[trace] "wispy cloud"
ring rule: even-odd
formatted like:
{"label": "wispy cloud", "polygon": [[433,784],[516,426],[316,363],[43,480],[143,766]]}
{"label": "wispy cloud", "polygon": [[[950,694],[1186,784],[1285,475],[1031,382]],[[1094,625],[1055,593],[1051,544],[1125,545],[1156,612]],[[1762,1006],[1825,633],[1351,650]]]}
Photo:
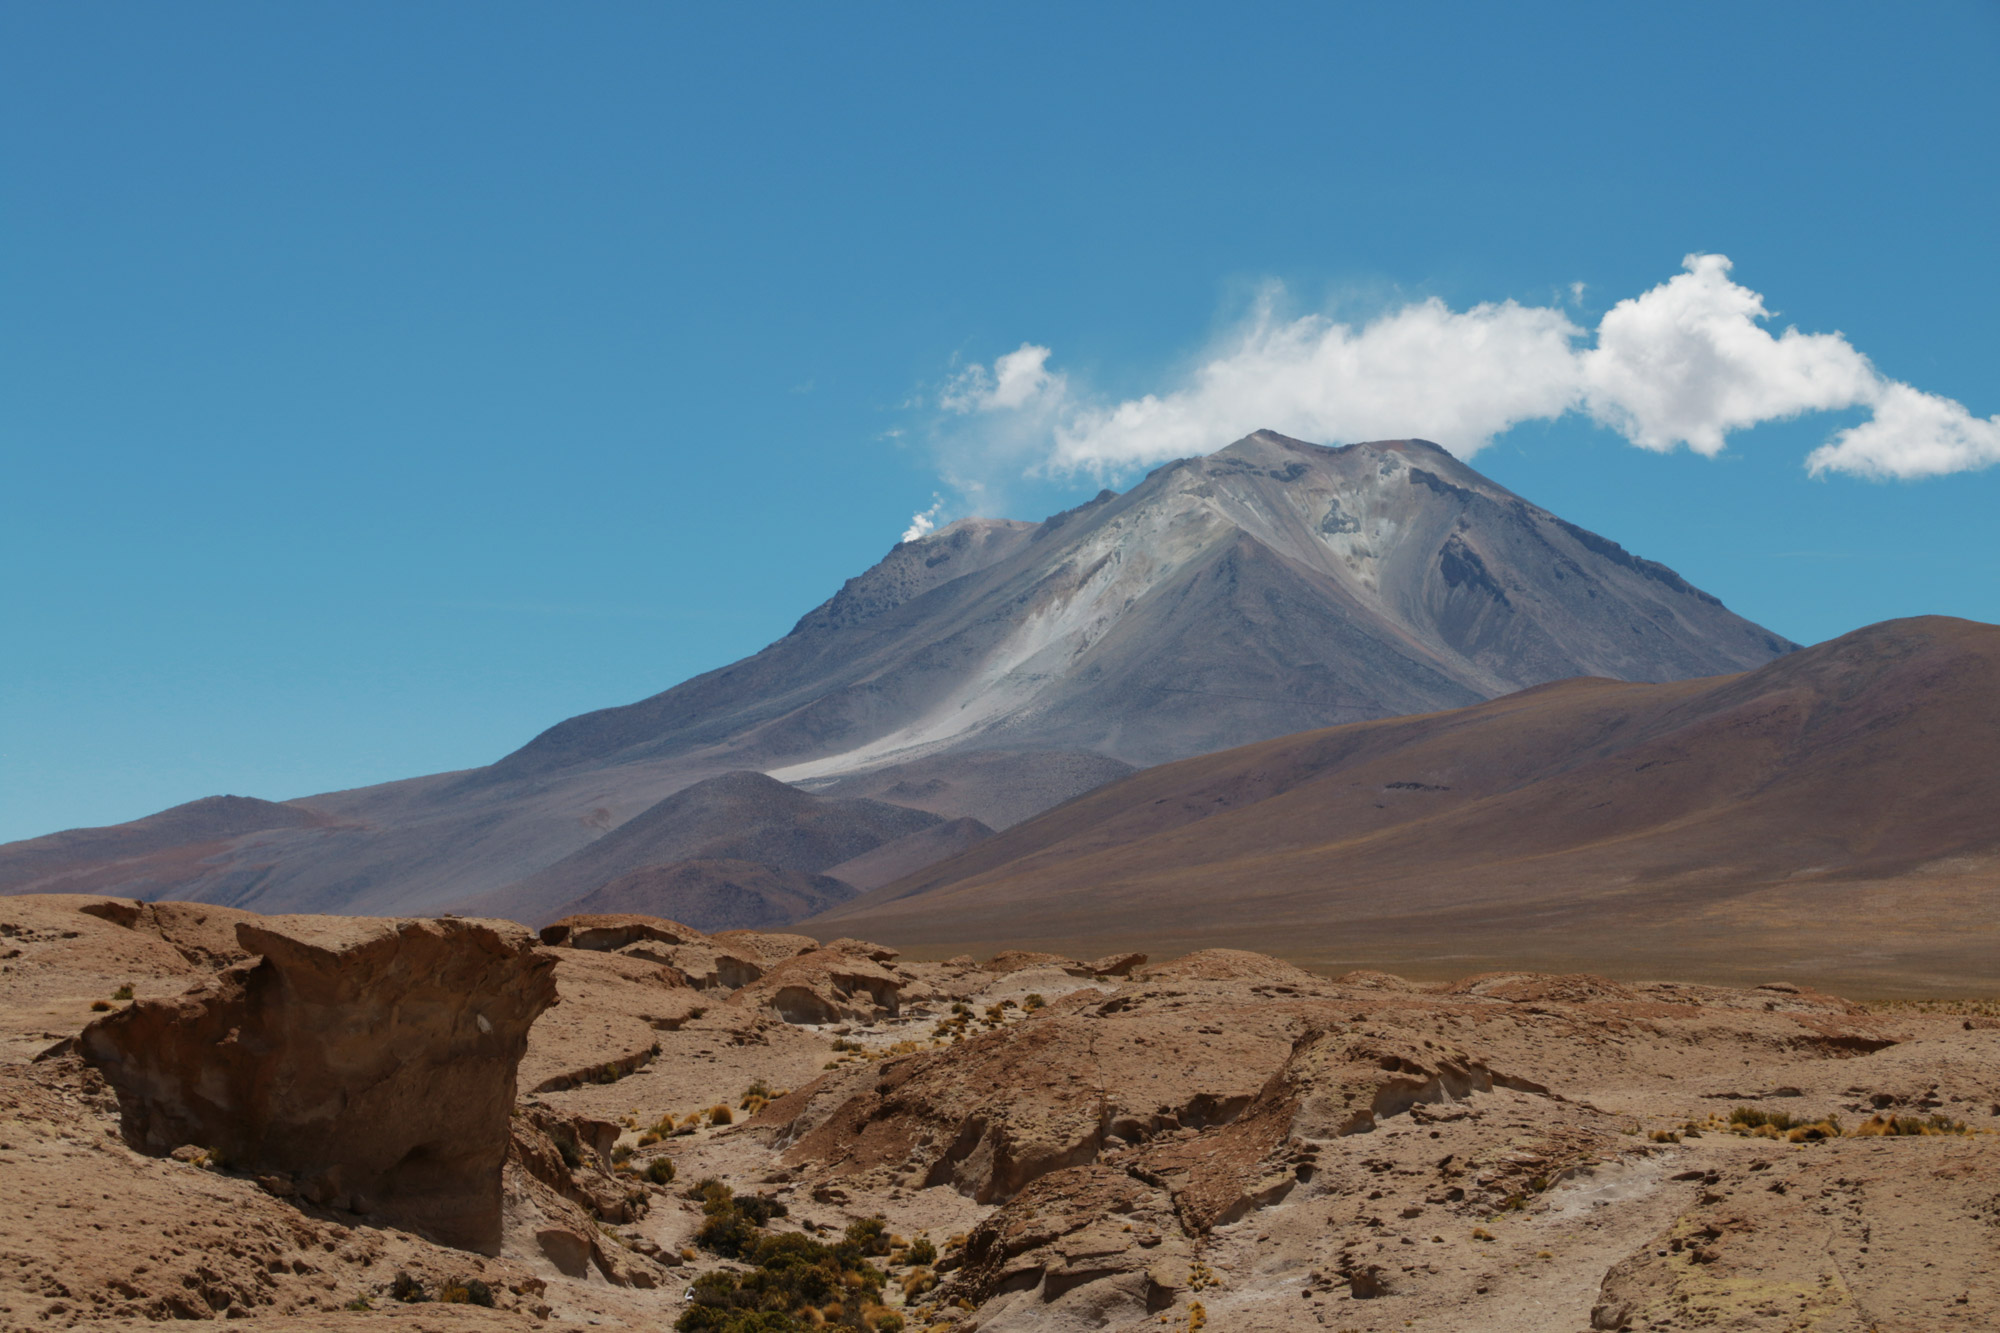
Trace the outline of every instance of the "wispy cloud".
{"label": "wispy cloud", "polygon": [[1694,254],[1676,276],[1614,306],[1588,331],[1560,307],[1488,302],[1460,311],[1436,299],[1409,304],[1357,325],[1318,315],[1282,317],[1275,288],[1178,383],[1123,401],[1100,400],[1051,365],[1052,349],[1030,342],[986,365],[965,366],[936,396],[941,472],[973,505],[995,479],[1022,473],[1114,475],[1174,458],[1209,452],[1260,426],[1327,443],[1418,435],[1470,457],[1515,424],[1581,412],[1644,449],[1717,455],[1735,430],[1813,412],[1865,407],[1871,418],[1837,434],[1805,460],[1811,473],[1842,472],[1873,478],[1916,478],[2000,463],[2000,416],[1982,420],[1960,404],[1883,376],[1841,333],[1772,332],[1763,296],[1731,279],[1731,262],[1722,255]]}

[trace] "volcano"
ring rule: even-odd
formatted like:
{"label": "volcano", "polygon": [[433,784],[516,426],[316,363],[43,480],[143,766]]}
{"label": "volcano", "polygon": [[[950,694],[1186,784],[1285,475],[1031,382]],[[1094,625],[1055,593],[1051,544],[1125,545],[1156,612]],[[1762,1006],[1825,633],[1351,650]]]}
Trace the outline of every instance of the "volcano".
{"label": "volcano", "polygon": [[[879,800],[1001,829],[1136,769],[1325,726],[1464,706],[1578,675],[1644,683],[1741,672],[1790,652],[1796,645],[1736,615],[1670,570],[1534,506],[1423,440],[1327,448],[1260,431],[1215,454],[1164,465],[1124,495],[1111,492],[1040,523],[971,518],[896,547],[762,652],[639,702],[562,721],[489,767],[285,802],[299,812],[183,848],[113,830],[77,831],[0,848],[0,886],[12,892],[73,888],[208,900],[267,911],[412,913],[509,901],[506,892],[695,783],[730,773],[761,772],[817,798]],[[564,873],[564,893],[580,897],[600,887]],[[832,865],[798,863],[788,872],[816,875]],[[648,870],[620,858],[619,876]]]}

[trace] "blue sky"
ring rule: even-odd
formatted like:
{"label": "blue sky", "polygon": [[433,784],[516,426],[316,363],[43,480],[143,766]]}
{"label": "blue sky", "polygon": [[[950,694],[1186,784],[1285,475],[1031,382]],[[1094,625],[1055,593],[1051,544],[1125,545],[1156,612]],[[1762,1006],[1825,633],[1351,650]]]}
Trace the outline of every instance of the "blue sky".
{"label": "blue sky", "polygon": [[[1999,412],[2000,5],[1302,6],[8,5],[0,16],[0,839],[125,819],[216,791],[280,798],[490,761],[570,713],[632,700],[757,649],[877,557],[941,494],[947,518],[975,503],[939,478],[984,472],[1015,516],[1038,518],[1097,490],[1088,470],[1021,479],[1021,443],[986,452],[985,419],[939,408],[972,367],[1037,346],[1087,410],[1184,386],[1281,283],[1276,318],[1355,327],[1433,297],[1450,313],[1497,301],[1562,312],[1586,337],[1609,308],[1667,284],[1688,254],[1723,254],[1784,327],[1842,336],[1879,374],[1987,418]],[[1640,450],[1581,411],[1504,430],[1472,462],[1529,498],[1677,569],[1745,615],[1807,642],[1888,617],[1934,611],[2000,621],[2000,468],[1889,482],[1805,470],[1812,450],[1869,417],[1865,404],[1734,431],[1719,456]]]}

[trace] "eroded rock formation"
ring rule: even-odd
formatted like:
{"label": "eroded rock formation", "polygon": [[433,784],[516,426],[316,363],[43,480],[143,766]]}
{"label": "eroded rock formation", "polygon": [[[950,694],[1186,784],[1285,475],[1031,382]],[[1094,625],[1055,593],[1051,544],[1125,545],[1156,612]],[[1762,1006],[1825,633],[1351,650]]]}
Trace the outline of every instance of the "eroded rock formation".
{"label": "eroded rock formation", "polygon": [[507,1154],[516,1075],[531,1024],[555,998],[551,960],[525,929],[503,921],[276,918],[237,923],[237,941],[251,957],[178,998],[141,1001],[90,1024],[81,1035],[79,1049],[117,1091],[127,1141],[159,1155],[191,1145],[234,1167],[261,1175],[271,1191],[418,1229],[447,1244],[493,1253],[501,1236],[501,1166]]}

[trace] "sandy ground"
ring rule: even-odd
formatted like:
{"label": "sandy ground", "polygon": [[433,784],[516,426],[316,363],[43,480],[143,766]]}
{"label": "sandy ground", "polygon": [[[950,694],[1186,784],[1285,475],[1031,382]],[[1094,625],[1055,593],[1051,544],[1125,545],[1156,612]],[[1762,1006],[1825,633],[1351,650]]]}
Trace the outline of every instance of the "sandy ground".
{"label": "sandy ground", "polygon": [[[213,970],[210,956],[67,909],[0,900],[0,1043],[0,1328],[137,1325],[161,1317],[246,1317],[275,1329],[670,1328],[697,1273],[730,1265],[694,1245],[702,1214],[684,1187],[708,1176],[787,1205],[775,1228],[835,1232],[863,1216],[939,1246],[938,1289],[888,1301],[912,1329],[1492,1330],[1685,1329],[1888,1331],[2000,1328],[2000,1020],[1991,1004],[1860,1006],[1787,983],[1739,989],[1511,974],[1422,987],[1376,974],[1328,981],[1266,958],[1220,954],[1115,977],[1053,959],[1009,969],[894,962],[900,1002],[817,1024],[788,1023],[769,1005],[666,984],[644,959],[562,950],[560,1021],[537,1027],[525,1067],[540,1084],[611,1064],[617,1076],[523,1095],[524,1106],[615,1124],[635,1166],[668,1156],[675,1183],[639,1186],[644,1215],[598,1227],[629,1261],[623,1286],[595,1267],[569,1276],[519,1227],[498,1256],[473,1256],[373,1222],[272,1197],[252,1178],[132,1151],[122,1138],[116,1097],[75,1057],[34,1058],[81,1027],[118,986],[171,994]],[[1846,1134],[1814,1142],[1730,1132],[1725,1119],[1743,1105],[1809,1122],[1837,1116]],[[478,1276],[500,1308],[396,1301],[399,1272],[436,1292]],[[1964,1132],[1855,1137],[1876,1113],[1935,1118]],[[733,1118],[640,1146],[643,1129],[720,1104]],[[740,1105],[755,1084],[782,1096],[753,1116]]]}

